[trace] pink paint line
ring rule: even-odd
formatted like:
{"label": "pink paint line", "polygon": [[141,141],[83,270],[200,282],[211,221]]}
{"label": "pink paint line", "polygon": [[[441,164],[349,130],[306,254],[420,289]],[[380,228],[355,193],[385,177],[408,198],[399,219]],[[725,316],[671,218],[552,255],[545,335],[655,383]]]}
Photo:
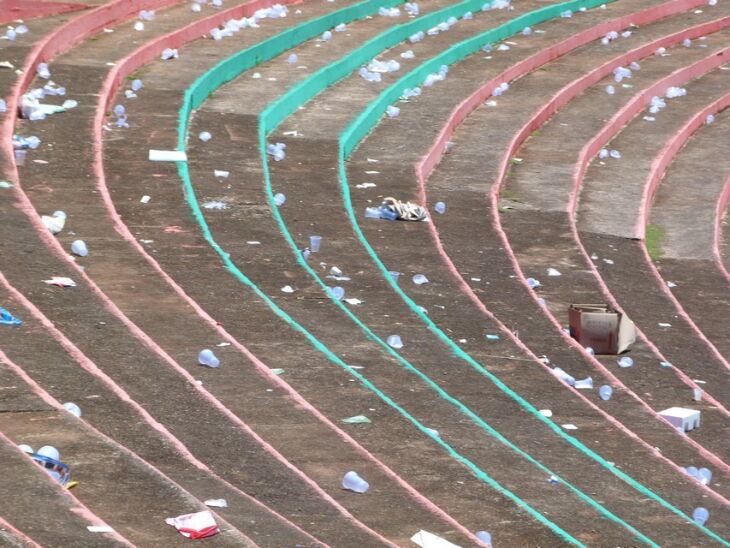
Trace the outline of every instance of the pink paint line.
{"label": "pink paint line", "polygon": [[7,167],[7,178],[14,183],[15,192],[19,202],[18,206],[27,216],[38,233],[41,240],[57,257],[74,269],[89,288],[102,302],[107,310],[121,321],[135,337],[192,385],[201,397],[220,411],[278,461],[296,475],[322,499],[363,532],[390,546],[392,543],[360,521],[315,482],[285,458],[279,451],[266,441],[204,388],[196,383],[194,378],[119,309],[116,305],[75,262],[65,252],[60,244],[42,224],[39,215],[21,186],[12,148],[12,139],[18,111],[17,106],[22,92],[30,86],[38,63],[46,61],[122,18],[130,16],[142,9],[157,8],[174,3],[173,0],[116,0],[111,3],[86,13],[62,26],[43,40],[33,49],[24,63],[23,76],[16,84],[8,101],[8,112],[0,134],[0,145],[5,156]]}
{"label": "pink paint line", "polygon": [[[74,496],[72,492],[62,486],[39,468],[25,452],[18,448],[18,444],[9,438],[0,430],[0,440],[21,454],[30,462],[32,467],[41,472],[41,476],[56,490],[63,496],[69,499],[71,505],[70,510],[78,515],[91,525],[99,525],[105,523],[78,499]],[[130,548],[134,548],[134,545],[116,531],[109,533],[104,533],[105,537],[116,541]],[[4,358],[3,354],[0,359]]]}
{"label": "pink paint line", "polygon": [[281,377],[272,373],[270,368],[228,332],[193,299],[183,289],[144,248],[131,233],[116,209],[106,181],[103,156],[103,128],[106,112],[121,84],[127,76],[159,55],[162,50],[168,47],[179,47],[200,37],[201,32],[220,21],[251,14],[261,6],[259,1],[234,8],[197,22],[147,44],[118,62],[110,71],[102,86],[93,124],[94,143],[93,147],[94,157],[93,166],[98,188],[116,230],[148,263],[158,274],[195,312],[202,319],[247,358],[268,381],[284,391],[296,403],[335,433],[346,443],[355,449],[356,453],[374,464],[389,478],[406,491],[411,498],[428,511],[466,536],[473,537],[473,533],[413,487],[409,483],[361,445],[318,410]]}
{"label": "pink paint line", "polygon": [[[577,207],[580,191],[587,168],[591,160],[605,144],[650,103],[652,96],[663,95],[667,87],[679,85],[698,77],[726,63],[730,58],[730,48],[725,48],[686,67],[681,68],[638,93],[607,122],[603,127],[581,150],[573,174],[574,186],[567,209],[570,219],[572,230],[575,238],[598,280],[605,295],[618,307],[618,304],[598,272],[594,264],[589,260],[587,252],[582,244],[576,223]],[[704,334],[677,301],[655,268],[651,272],[667,298],[673,303],[678,314],[725,368],[730,369],[730,364],[714,345]],[[650,259],[644,245],[644,252],[648,262]]]}
{"label": "pink paint line", "polygon": [[713,244],[713,252],[716,264],[718,268],[728,280],[730,283],[730,273],[727,269],[721,253],[722,227],[724,215],[730,201],[730,178],[728,178],[720,195],[717,201],[717,205],[715,215],[715,220]]}
{"label": "pink paint line", "polygon": [[0,515],[0,528],[4,529],[9,532],[18,540],[24,543],[27,547],[32,548],[42,548],[40,544],[39,544],[30,537],[21,531],[16,528]]}
{"label": "pink paint line", "polygon": [[[631,20],[641,25],[651,21],[652,14],[647,11],[623,17],[584,31],[515,65],[496,78],[489,81],[456,108],[427,154],[416,165],[416,176],[419,182],[421,199],[426,200],[425,181],[442,156],[446,143],[456,128],[500,83],[522,75],[611,30],[620,30]],[[545,105],[539,109],[513,138],[502,159],[498,177],[491,193],[495,229],[502,239],[515,271],[533,299],[537,302],[537,298],[527,284],[526,280],[499,220],[498,199],[499,187],[503,184],[511,158],[527,137],[572,98],[594,83],[602,79],[602,75],[589,74],[564,87]],[[503,331],[536,360],[535,355],[489,312],[460,274],[443,247],[435,226],[431,224],[430,229],[439,252],[452,273],[456,277],[463,292],[486,314],[500,325]],[[637,401],[655,418],[667,424],[658,414],[575,341],[564,333],[558,320],[538,303],[538,307],[542,310],[568,343],[579,351],[594,366]],[[670,35],[675,44],[689,36],[702,36],[717,25],[713,22]],[[730,468],[724,461],[686,436],[680,436],[704,457],[727,472]],[[643,444],[648,445],[614,418],[598,408],[599,412],[623,431]],[[594,70],[608,74],[614,67],[626,62],[626,55]],[[671,8],[676,10],[680,6],[691,8],[698,4],[691,2],[668,2],[660,13],[665,13]],[[638,59],[643,49],[644,56],[658,47],[653,44],[628,53]],[[666,461],[679,471],[678,466],[659,453],[657,457]],[[671,44],[667,39],[663,38],[656,43]],[[693,381],[685,376],[683,380],[693,386]],[[714,497],[720,497],[726,505],[726,500],[713,491]],[[672,432],[679,436],[675,429],[668,425]],[[579,392],[578,397],[586,398]],[[592,408],[596,406],[588,401]],[[727,415],[727,410],[720,407]]]}

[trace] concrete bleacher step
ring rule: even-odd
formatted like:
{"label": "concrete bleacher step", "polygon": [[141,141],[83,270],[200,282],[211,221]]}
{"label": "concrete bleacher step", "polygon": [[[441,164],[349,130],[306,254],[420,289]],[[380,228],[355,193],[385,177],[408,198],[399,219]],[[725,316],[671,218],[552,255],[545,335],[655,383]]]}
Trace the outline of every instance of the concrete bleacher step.
{"label": "concrete bleacher step", "polygon": [[[223,248],[230,252],[232,249],[234,255],[243,246],[236,246],[230,242],[226,238]],[[224,228],[217,231],[217,233],[224,233],[228,232],[232,230],[232,226],[229,221],[220,221],[216,220],[217,226],[224,227],[228,226],[229,228],[227,230]],[[328,165],[324,165],[320,163],[316,164],[318,173],[326,172],[329,168],[330,169]],[[199,129],[203,127],[201,122],[201,125],[193,128],[191,131],[191,134],[195,135]],[[312,151],[312,149],[304,150],[304,145],[300,149],[303,155],[307,153]],[[311,169],[311,164],[304,163],[304,169]],[[272,266],[274,270],[280,268],[280,264],[278,263]],[[332,103],[326,102],[323,98],[320,102],[328,105]],[[316,145],[320,145],[324,144],[320,141],[314,143],[316,147]],[[298,127],[292,123],[287,129],[294,127]],[[238,226],[240,226],[241,220],[237,219]],[[308,130],[302,130],[306,136]],[[261,224],[262,220],[260,218],[257,224]],[[358,271],[358,268],[354,268],[353,271]],[[295,141],[289,146],[293,146],[296,141]],[[273,285],[277,284],[275,280],[272,284]],[[211,218],[215,219],[216,218],[211,215]],[[301,173],[299,173],[299,177],[301,178]],[[313,104],[317,104],[316,100]],[[311,111],[311,107],[307,110]],[[238,138],[241,139],[241,137],[237,135]],[[297,159],[301,156],[297,155]],[[253,188],[250,192],[254,192]],[[304,234],[302,231],[302,237]],[[321,214],[319,217],[322,218]],[[294,152],[298,153],[299,151]],[[357,265],[358,267],[361,265]]]}

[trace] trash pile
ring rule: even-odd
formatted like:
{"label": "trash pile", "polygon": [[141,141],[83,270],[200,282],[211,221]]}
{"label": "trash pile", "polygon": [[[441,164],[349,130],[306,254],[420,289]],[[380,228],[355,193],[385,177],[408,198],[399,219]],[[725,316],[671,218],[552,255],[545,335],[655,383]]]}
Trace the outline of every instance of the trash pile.
{"label": "trash pile", "polygon": [[379,207],[368,207],[364,215],[368,218],[373,218],[389,220],[416,221],[424,221],[428,219],[428,211],[422,206],[409,202],[403,202],[391,197],[386,197]]}

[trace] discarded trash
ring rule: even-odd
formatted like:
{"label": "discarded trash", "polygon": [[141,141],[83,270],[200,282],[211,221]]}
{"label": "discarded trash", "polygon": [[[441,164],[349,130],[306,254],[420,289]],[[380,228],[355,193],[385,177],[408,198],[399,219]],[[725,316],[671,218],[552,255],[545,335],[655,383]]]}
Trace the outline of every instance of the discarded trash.
{"label": "discarded trash", "polygon": [[88,248],[83,240],[76,240],[71,244],[71,249],[72,253],[78,256],[83,257],[88,256]]}
{"label": "discarded trash", "polygon": [[82,413],[80,407],[76,404],[72,402],[67,402],[63,404],[63,408],[71,414],[78,418],[82,416]]}
{"label": "discarded trash", "polygon": [[322,238],[321,236],[312,235],[314,236],[310,236],[310,248],[311,252],[315,253],[320,251],[320,250]]}
{"label": "discarded trash", "polygon": [[362,304],[363,301],[359,300],[361,299],[353,298],[346,298],[342,300],[351,305],[357,305]]}
{"label": "discarded trash", "polygon": [[399,335],[391,335],[386,340],[387,344],[393,348],[397,349],[401,349],[404,345]]}
{"label": "discarded trash", "polygon": [[407,2],[404,4],[404,8],[408,15],[414,16],[418,16],[420,12],[420,8],[416,2]]}
{"label": "discarded trash", "polygon": [[159,150],[149,149],[149,161],[176,162],[180,161],[185,162],[187,161],[187,156],[185,151],[167,150]]}
{"label": "discarded trash", "polygon": [[548,268],[547,272],[548,276],[555,277],[563,275],[561,273],[561,272],[556,269],[551,267],[552,268]]}
{"label": "discarded trash", "polygon": [[577,426],[571,423],[569,423],[561,425],[562,427],[563,428],[567,430],[577,430],[578,428]]}
{"label": "discarded trash", "polygon": [[61,232],[65,226],[65,222],[67,217],[65,212],[61,211],[56,211],[50,216],[42,216],[41,221],[46,228],[53,234],[57,234]]}
{"label": "discarded trash", "polygon": [[219,210],[223,210],[228,209],[229,206],[226,202],[218,200],[211,200],[202,203],[203,208],[208,209]]}
{"label": "discarded trash", "polygon": [[665,95],[666,99],[671,99],[687,95],[687,91],[685,88],[677,87],[672,86],[666,90]]}
{"label": "discarded trash", "polygon": [[282,143],[274,143],[276,144],[269,143],[266,148],[266,152],[273,157],[276,162],[280,161],[284,159],[286,155],[284,151],[286,144]]}
{"label": "discarded trash", "polygon": [[553,368],[552,372],[558,379],[567,384],[574,387],[576,381],[574,377],[570,375],[561,368],[557,366]]}
{"label": "discarded trash", "polygon": [[602,385],[599,389],[598,394],[599,392],[599,396],[602,400],[607,401],[612,397],[613,390],[611,386],[607,385]]}
{"label": "discarded trash", "polygon": [[294,292],[294,289],[289,285],[287,285],[281,288],[281,290],[282,292],[287,293],[289,294]]}
{"label": "discarded trash", "polygon": [[328,290],[331,295],[334,299],[338,301],[342,300],[345,294],[345,289],[339,286],[335,286],[337,287],[328,287]]}
{"label": "discarded trash", "polygon": [[501,339],[500,335],[494,334],[486,334],[485,336],[487,340],[492,341],[497,341]]}
{"label": "discarded trash", "polygon": [[703,394],[703,390],[700,388],[694,388],[693,391],[693,400],[696,402],[700,402],[702,399]]}
{"label": "discarded trash", "polygon": [[205,506],[223,508],[229,507],[228,506],[226,499],[209,499],[204,501]]}
{"label": "discarded trash", "polygon": [[492,545],[492,538],[490,533],[486,531],[478,531],[475,535],[477,539],[489,547],[493,546]]}
{"label": "discarded trash", "polygon": [[287,61],[290,64],[294,64],[298,62],[298,55],[294,53],[293,53],[288,56]]}
{"label": "discarded trash", "polygon": [[547,417],[548,418],[552,417],[553,415],[552,411],[549,409],[542,409],[544,410],[539,410],[539,413],[543,416]]}
{"label": "discarded trash", "polygon": [[390,271],[388,272],[394,282],[397,283],[400,275],[401,273],[397,271]]}
{"label": "discarded trash", "polygon": [[178,49],[166,48],[162,51],[161,58],[163,60],[175,59],[179,57]]}
{"label": "discarded trash", "polygon": [[534,289],[540,286],[541,284],[539,280],[529,277],[526,281],[528,285],[531,289]]}
{"label": "discarded trash", "polygon": [[342,482],[342,486],[344,489],[352,491],[358,493],[363,493],[367,492],[369,488],[369,484],[354,471],[348,471],[344,476]]}
{"label": "discarded trash", "polygon": [[593,381],[591,377],[587,377],[586,379],[578,380],[575,381],[574,387],[577,389],[588,390],[593,389]]}
{"label": "discarded trash", "polygon": [[167,518],[164,522],[174,527],[184,536],[191,539],[198,539],[210,537],[219,533],[220,531],[210,511],[202,511],[195,513],[182,515],[174,518]]}
{"label": "discarded trash", "polygon": [[715,116],[711,114],[708,114],[705,120],[705,123],[708,125],[713,124],[715,120]]}
{"label": "discarded trash", "polygon": [[705,524],[709,518],[709,512],[706,508],[702,507],[698,507],[694,509],[692,516],[693,520],[700,525],[705,525]]}
{"label": "discarded trash", "polygon": [[406,59],[411,59],[415,58],[415,54],[414,53],[412,50],[408,50],[406,51],[401,53],[400,56],[401,58]]}
{"label": "discarded trash", "polygon": [[548,478],[548,482],[551,484],[555,485],[559,483],[559,479],[554,475],[552,475]]}
{"label": "discarded trash", "polygon": [[278,376],[284,374],[285,370],[281,368],[273,368],[269,370],[271,371],[271,373]]}
{"label": "discarded trash", "polygon": [[89,525],[91,526],[87,526],[87,530],[92,533],[113,533],[115,530],[111,527],[107,525]]}
{"label": "discarded trash", "polygon": [[220,361],[210,349],[204,349],[199,353],[198,358],[198,364],[213,368],[218,368],[220,365]]}
{"label": "discarded trash", "polygon": [[434,206],[434,210],[438,213],[443,215],[446,211],[446,204],[443,202],[437,202]]}
{"label": "discarded trash", "polygon": [[683,432],[689,431],[700,426],[701,412],[697,410],[677,407],[673,407],[662,411],[658,414],[671,423],[674,427]]}
{"label": "discarded trash", "polygon": [[378,11],[378,14],[385,17],[396,17],[400,16],[400,11],[398,8],[392,7],[394,8],[380,7]]}
{"label": "discarded trash", "polygon": [[705,468],[700,468],[697,473],[697,477],[700,482],[705,485],[709,485],[711,481],[712,477],[712,473],[709,469]]}
{"label": "discarded trash", "polygon": [[614,159],[620,159],[622,156],[620,152],[620,151],[613,149],[609,151],[609,156]]}
{"label": "discarded trash", "polygon": [[204,142],[208,142],[212,137],[211,133],[207,131],[201,131],[198,136],[200,140]]}
{"label": "discarded trash", "polygon": [[60,461],[60,452],[54,446],[43,446],[35,453],[30,454],[31,458],[35,461],[56,481],[62,485],[66,485],[70,479],[70,473],[68,465]]}
{"label": "discarded trash", "polygon": [[9,311],[4,308],[0,307],[0,325],[18,326],[22,325],[22,321],[12,315]]}
{"label": "discarded trash", "polygon": [[381,82],[382,78],[381,73],[377,72],[373,72],[369,71],[366,67],[361,67],[358,72],[361,77],[365,80],[369,82]]}
{"label": "discarded trash", "polygon": [[286,196],[282,193],[276,193],[274,197],[274,202],[277,207],[281,207],[286,201]]}
{"label": "discarded trash", "polygon": [[48,280],[44,280],[44,283],[51,285],[56,285],[60,287],[76,287],[76,283],[70,278],[66,277],[53,277]]}
{"label": "discarded trash", "polygon": [[629,368],[633,366],[634,365],[634,361],[631,357],[625,356],[616,361],[620,368]]}
{"label": "discarded trash", "polygon": [[413,543],[422,548],[460,548],[460,547],[436,535],[424,530],[420,530],[410,538]]}
{"label": "discarded trash", "polygon": [[321,36],[321,40],[326,42],[327,41],[331,40],[332,36],[332,32],[330,31],[325,31]]}
{"label": "discarded trash", "polygon": [[342,419],[341,423],[342,422],[348,424],[368,424],[372,421],[367,417],[363,415],[357,415],[348,418]]}
{"label": "discarded trash", "polygon": [[396,107],[392,105],[389,105],[386,109],[386,113],[388,117],[393,118],[398,117],[400,113],[400,108]]}
{"label": "discarded trash", "polygon": [[585,347],[590,346],[596,354],[619,354],[628,349],[635,339],[635,328],[633,322],[626,316],[612,309],[606,304],[572,304],[569,309],[570,336]]}
{"label": "discarded trash", "polygon": [[406,221],[422,221],[428,219],[428,213],[426,209],[420,205],[409,202],[403,202],[391,197],[386,197],[380,207],[381,218],[389,218],[394,215],[394,219]]}
{"label": "discarded trash", "polygon": [[421,274],[415,274],[412,279],[413,283],[417,285],[421,285],[429,283],[428,279],[425,275]]}

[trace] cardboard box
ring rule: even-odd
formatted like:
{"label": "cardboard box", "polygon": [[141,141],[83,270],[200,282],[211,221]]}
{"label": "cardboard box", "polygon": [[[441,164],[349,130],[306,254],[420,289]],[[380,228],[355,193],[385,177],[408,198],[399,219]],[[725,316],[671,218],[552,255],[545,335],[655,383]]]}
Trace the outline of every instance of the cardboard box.
{"label": "cardboard box", "polygon": [[628,317],[604,304],[572,304],[569,309],[569,318],[570,336],[576,340],[584,347],[591,347],[595,354],[619,354],[627,350],[635,340],[635,327],[633,323]]}

